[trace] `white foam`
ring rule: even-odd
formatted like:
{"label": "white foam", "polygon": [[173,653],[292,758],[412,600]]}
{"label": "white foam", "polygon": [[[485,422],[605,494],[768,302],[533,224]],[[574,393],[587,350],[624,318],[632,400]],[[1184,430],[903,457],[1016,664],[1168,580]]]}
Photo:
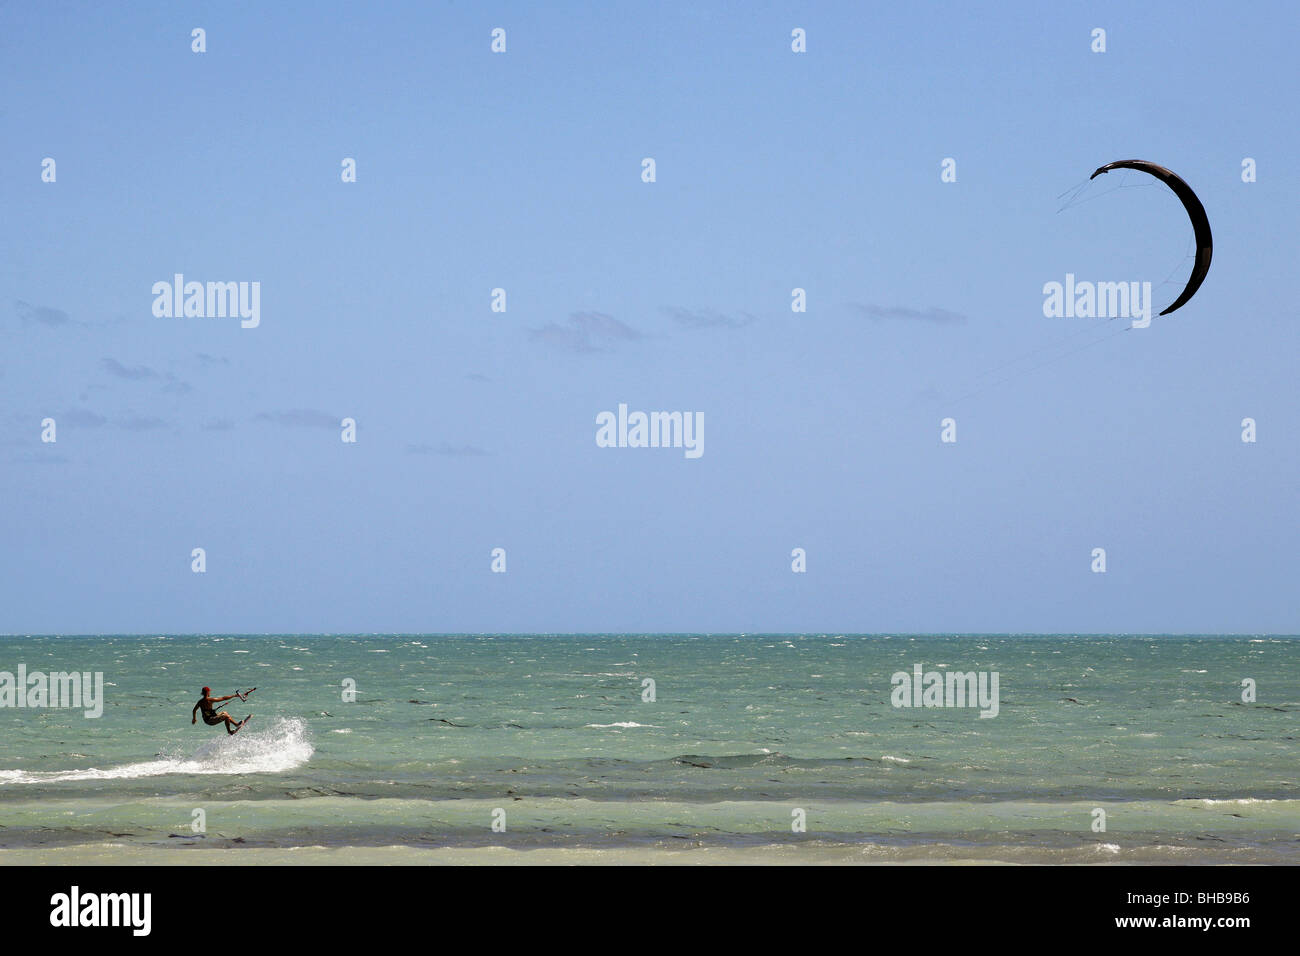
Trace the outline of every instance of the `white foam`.
{"label": "white foam", "polygon": [[304,720],[277,718],[264,730],[249,730],[230,737],[222,730],[222,739],[214,740],[201,747],[189,758],[164,758],[103,769],[56,771],[34,771],[16,770],[0,771],[0,784],[27,784],[90,780],[132,779],[173,774],[235,774],[284,772],[305,764],[314,752]]}
{"label": "white foam", "polygon": [[1230,804],[1241,805],[1264,804],[1287,801],[1278,799],[1248,798],[1230,799],[1220,799],[1202,798],[1185,801],[1176,801],[1179,802],[1199,802],[1207,805]]}
{"label": "white foam", "polygon": [[589,724],[584,726],[591,728],[637,728],[648,727],[652,728],[657,725],[647,725],[634,722],[618,722],[609,724]]}

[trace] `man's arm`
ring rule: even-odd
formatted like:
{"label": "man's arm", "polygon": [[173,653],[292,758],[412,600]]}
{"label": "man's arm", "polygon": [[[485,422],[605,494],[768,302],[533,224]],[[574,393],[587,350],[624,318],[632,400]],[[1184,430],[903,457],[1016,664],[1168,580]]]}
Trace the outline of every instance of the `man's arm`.
{"label": "man's arm", "polygon": [[217,698],[213,701],[217,703],[228,701],[234,699],[237,695],[229,695],[224,697]]}
{"label": "man's arm", "polygon": [[196,715],[199,708],[203,701],[201,699],[194,707],[192,710],[192,724],[196,723]]}

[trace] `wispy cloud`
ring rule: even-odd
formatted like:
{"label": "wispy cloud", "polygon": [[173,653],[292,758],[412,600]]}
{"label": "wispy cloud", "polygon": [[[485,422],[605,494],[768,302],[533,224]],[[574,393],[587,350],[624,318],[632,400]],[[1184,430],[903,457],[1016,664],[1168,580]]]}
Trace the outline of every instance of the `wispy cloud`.
{"label": "wispy cloud", "polygon": [[711,309],[693,310],[678,306],[662,306],[660,311],[670,316],[681,326],[694,329],[717,328],[738,328],[746,326],[756,321],[756,317],[749,313],[741,311],[734,314],[721,313]]}
{"label": "wispy cloud", "polygon": [[621,342],[631,342],[646,338],[642,333],[607,314],[596,312],[575,312],[570,314],[565,325],[552,322],[541,327],[529,330],[529,340],[564,350],[579,353],[603,352],[609,350],[601,346]]}
{"label": "wispy cloud", "polygon": [[217,419],[203,423],[202,429],[206,431],[228,431],[233,430],[235,426],[234,422],[228,419]]}
{"label": "wispy cloud", "polygon": [[133,381],[141,381],[160,378],[160,373],[150,367],[142,365],[128,367],[109,356],[101,360],[101,367],[114,376],[121,379]]}
{"label": "wispy cloud", "polygon": [[108,423],[106,418],[86,409],[73,409],[66,412],[57,419],[58,425],[72,425],[73,427],[98,428]]}
{"label": "wispy cloud", "polygon": [[131,431],[149,431],[170,426],[170,422],[154,416],[131,416],[120,423],[121,428]]}
{"label": "wispy cloud", "polygon": [[942,324],[951,324],[964,323],[968,318],[964,314],[934,307],[920,309],[904,306],[884,306],[869,304],[849,303],[849,307],[869,318],[876,320],[893,319],[915,321],[925,321]]}
{"label": "wispy cloud", "polygon": [[193,391],[192,386],[169,372],[161,372],[151,367],[144,365],[127,366],[113,358],[107,357],[100,362],[101,367],[112,376],[122,381],[137,382],[148,382],[163,381],[162,392],[168,394],[187,394]]}
{"label": "wispy cloud", "polygon": [[319,410],[303,409],[296,409],[280,412],[263,412],[255,416],[255,421],[264,421],[288,427],[303,427],[336,428],[340,427],[341,418]]}
{"label": "wispy cloud", "polygon": [[92,392],[99,391],[106,391],[108,386],[97,383],[90,383],[84,387],[79,396],[79,400],[84,403],[88,402]]}
{"label": "wispy cloud", "polygon": [[425,444],[412,444],[407,446],[407,453],[417,455],[437,455],[453,457],[472,457],[487,456],[488,452],[476,446],[468,445],[453,446],[445,441],[436,446]]}
{"label": "wispy cloud", "polygon": [[24,453],[12,457],[8,460],[13,464],[29,464],[60,465],[68,463],[72,460],[66,455],[55,453],[48,454],[36,453]]}
{"label": "wispy cloud", "polygon": [[15,308],[20,320],[25,325],[38,324],[53,328],[66,327],[76,324],[66,311],[52,307],[33,305],[20,300],[15,302]]}

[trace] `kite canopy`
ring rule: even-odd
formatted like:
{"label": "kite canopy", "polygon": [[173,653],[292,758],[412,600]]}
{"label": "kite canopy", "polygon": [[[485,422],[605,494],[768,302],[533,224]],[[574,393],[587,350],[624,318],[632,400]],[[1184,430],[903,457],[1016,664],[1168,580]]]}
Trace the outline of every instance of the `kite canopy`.
{"label": "kite canopy", "polygon": [[1148,173],[1166,184],[1178,197],[1184,206],[1193,225],[1197,249],[1195,263],[1185,288],[1175,301],[1159,314],[1165,315],[1173,312],[1190,300],[1202,283],[1209,269],[1212,255],[1212,236],[1207,214],[1201,202],[1187,183],[1171,170],[1151,162],[1142,160],[1121,160],[1101,166],[1091,175],[1090,180],[1113,169],[1133,169]]}

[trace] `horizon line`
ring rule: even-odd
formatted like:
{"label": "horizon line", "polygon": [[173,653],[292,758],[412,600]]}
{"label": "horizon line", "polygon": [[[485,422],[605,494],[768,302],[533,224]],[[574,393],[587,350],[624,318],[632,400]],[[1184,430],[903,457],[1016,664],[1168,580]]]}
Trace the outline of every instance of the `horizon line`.
{"label": "horizon line", "polygon": [[152,632],[46,633],[0,633],[0,639],[28,637],[78,638],[85,637],[223,637],[242,638],[265,637],[583,637],[589,638],[682,636],[687,637],[863,637],[886,638],[909,637],[1061,637],[1084,638],[1104,637],[1261,638],[1300,638],[1300,633],[1276,632],[1121,632],[1019,631],[1015,632],[955,631],[917,631],[845,632],[825,631],[803,632],[727,631],[637,631],[621,632],[604,630],[600,631],[538,631],[534,632],[462,631],[439,632],[397,631],[362,632],[358,631],[180,632],[156,635]]}

